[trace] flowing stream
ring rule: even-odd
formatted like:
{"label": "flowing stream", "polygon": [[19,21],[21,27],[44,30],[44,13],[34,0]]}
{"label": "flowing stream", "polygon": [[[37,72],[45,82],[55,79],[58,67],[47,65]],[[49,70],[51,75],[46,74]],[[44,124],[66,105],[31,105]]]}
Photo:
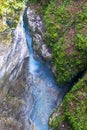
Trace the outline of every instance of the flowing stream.
{"label": "flowing stream", "polygon": [[56,82],[50,70],[48,65],[46,64],[48,63],[45,63],[39,60],[34,58],[33,50],[32,45],[32,38],[30,34],[30,32],[28,28],[28,23],[27,16],[26,14],[27,10],[26,8],[24,14],[23,18],[25,33],[26,38],[29,51],[30,58],[29,59],[29,72],[32,74],[33,78],[33,82],[31,86],[30,91],[32,94],[34,98],[34,106],[31,114],[30,117],[33,123],[34,127],[30,129],[39,130],[46,130],[50,129],[48,127],[48,121],[49,117],[52,112],[58,105],[58,104],[61,100],[61,98],[58,98],[61,91],[60,87],[56,84]]}
{"label": "flowing stream", "polygon": [[[48,123],[49,117],[55,108],[59,105],[63,98],[63,97],[67,91],[67,87],[64,87],[64,89],[57,84],[53,75],[51,71],[50,66],[47,62],[43,60],[40,56],[35,53],[32,46],[33,42],[32,36],[29,28],[27,14],[27,9],[26,7],[23,16],[21,16],[20,22],[17,27],[14,33],[14,39],[15,37],[13,44],[10,49],[10,51],[8,47],[8,53],[6,50],[2,55],[0,63],[1,63],[0,70],[0,88],[2,91],[0,94],[0,117],[1,115],[0,120],[3,122],[0,122],[0,129],[5,130],[9,129],[12,127],[12,130],[49,130]],[[8,125],[8,129],[4,122],[6,120],[10,120],[10,122]],[[9,107],[8,102],[8,98],[4,98],[9,96],[10,94],[10,108]],[[3,120],[3,112],[4,114],[5,112],[7,116],[8,114],[7,119],[4,115],[5,120]],[[14,110],[13,104],[16,104],[17,102],[17,107],[16,105]],[[23,104],[21,102],[20,104],[20,99],[24,101]],[[14,127],[14,128],[11,125],[13,121]],[[6,99],[5,103],[4,104],[4,99]],[[6,111],[4,112],[4,107]],[[9,115],[9,110],[10,110],[10,114]]]}
{"label": "flowing stream", "polygon": [[[12,130],[49,130],[48,123],[49,117],[55,108],[59,105],[63,98],[66,92],[73,86],[74,82],[77,82],[78,80],[82,75],[84,71],[77,74],[72,80],[72,82],[67,83],[67,86],[61,87],[57,84],[53,75],[51,71],[48,63],[42,59],[39,55],[37,57],[34,53],[33,46],[32,48],[33,41],[31,33],[28,27],[27,9],[26,7],[23,16],[15,31],[15,36],[14,43],[10,49],[10,51],[8,47],[8,51],[3,49],[2,52],[4,52],[4,54],[2,53],[0,60],[0,90],[2,90],[0,94],[0,130],[10,130],[13,121],[13,123],[14,129],[12,126]],[[7,93],[9,98],[9,93],[10,95],[10,100],[12,101],[13,105],[11,104],[10,105],[10,109],[9,107],[8,100],[4,102],[4,98],[6,100]],[[21,103],[21,108],[19,102],[22,97],[25,102]],[[5,127],[4,121],[6,121],[9,122],[8,127],[8,129],[6,125]],[[15,111],[14,107],[12,106],[17,103],[17,105],[18,105],[16,110]],[[6,116],[3,117],[3,113],[5,114],[6,112]],[[28,60],[29,58],[29,63],[27,64]],[[9,115],[9,109],[11,113]],[[27,41],[27,46],[26,44]]]}

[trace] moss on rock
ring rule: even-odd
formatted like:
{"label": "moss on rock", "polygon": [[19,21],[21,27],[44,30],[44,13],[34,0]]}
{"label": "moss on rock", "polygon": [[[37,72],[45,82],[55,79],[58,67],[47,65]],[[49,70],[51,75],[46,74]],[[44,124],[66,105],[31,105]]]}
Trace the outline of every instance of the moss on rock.
{"label": "moss on rock", "polygon": [[20,13],[23,8],[23,0],[22,1],[18,0],[0,0],[0,32],[1,32],[7,29],[8,27],[7,23],[6,25],[6,20],[9,20],[12,25],[13,28],[15,28],[18,22],[20,17]]}
{"label": "moss on rock", "polygon": [[66,95],[64,100],[58,110],[57,109],[55,113],[61,113],[53,119],[53,116],[52,118],[50,122],[49,121],[50,126],[54,129],[52,130],[60,129],[62,122],[68,122],[70,130],[84,130],[82,129],[86,130],[87,128],[87,115],[86,117],[87,109],[87,72],[84,77],[82,79],[81,78],[77,84],[75,84],[71,91]]}
{"label": "moss on rock", "polygon": [[87,31],[86,27],[87,23],[87,3],[85,0],[81,2],[73,1],[74,0],[65,2],[56,1],[52,2],[51,2],[46,9],[44,17],[44,19],[46,27],[46,32],[44,37],[44,41],[48,44],[47,45],[51,47],[53,52],[53,62],[52,60],[53,66],[57,67],[56,68],[55,75],[58,82],[58,83],[63,84],[67,83],[69,81],[75,76],[76,76],[79,71],[83,71],[86,67],[87,61],[87,40]]}
{"label": "moss on rock", "polygon": [[[51,1],[49,5],[45,8],[44,13],[44,20],[46,28],[46,30],[45,34],[43,38],[45,43],[50,47],[53,53],[52,64],[53,68],[55,68],[54,74],[58,82],[58,83],[63,84],[63,85],[72,80],[73,76],[74,77],[80,72],[87,69],[87,19],[87,2],[86,0],[80,1],[70,0],[72,1],[66,0],[63,1],[57,0],[53,1]],[[62,104],[60,106],[51,116],[49,122],[49,124],[52,130],[64,130],[62,129],[69,130],[86,130],[87,128],[87,115],[86,117],[87,109],[87,72],[73,87],[71,91],[66,95],[64,100]]]}

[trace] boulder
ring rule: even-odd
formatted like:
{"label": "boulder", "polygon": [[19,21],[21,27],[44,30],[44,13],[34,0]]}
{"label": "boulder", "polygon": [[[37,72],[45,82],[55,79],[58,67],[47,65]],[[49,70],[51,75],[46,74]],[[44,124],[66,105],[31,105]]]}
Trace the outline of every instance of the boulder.
{"label": "boulder", "polygon": [[51,59],[52,57],[52,55],[49,49],[45,43],[43,42],[43,38],[45,31],[45,27],[43,21],[43,20],[40,15],[36,14],[35,11],[35,7],[34,9],[31,5],[29,8],[28,6],[27,14],[29,27],[31,31],[33,39],[33,49],[40,55],[44,58],[47,59]]}

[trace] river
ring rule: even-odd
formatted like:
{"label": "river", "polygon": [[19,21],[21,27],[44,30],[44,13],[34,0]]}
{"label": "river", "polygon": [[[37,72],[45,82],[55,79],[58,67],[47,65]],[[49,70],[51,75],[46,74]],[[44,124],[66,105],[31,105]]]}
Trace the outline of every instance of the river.
{"label": "river", "polygon": [[0,129],[3,130],[11,129],[14,130],[49,130],[48,121],[50,116],[54,109],[56,109],[62,100],[64,95],[67,90],[66,86],[64,89],[58,85],[52,73],[50,68],[50,64],[41,57],[36,53],[34,51],[32,46],[33,42],[33,37],[29,28],[27,14],[27,8],[25,8],[23,16],[21,15],[20,21],[15,31],[14,32],[13,44],[9,45],[12,46],[5,49],[3,47],[0,64],[0,91],[1,89],[0,96]]}
{"label": "river", "polygon": [[53,111],[58,105],[58,101],[59,103],[61,99],[59,97],[59,102],[58,100],[58,96],[61,90],[59,86],[57,84],[50,69],[48,64],[47,63],[42,61],[38,59],[35,59],[34,56],[32,45],[33,41],[32,43],[32,37],[29,31],[28,25],[28,21],[26,13],[27,11],[27,9],[26,8],[24,14],[23,18],[25,33],[26,38],[29,51],[29,56],[30,54],[29,61],[29,71],[32,75],[33,76],[33,80],[30,90],[34,98],[34,106],[30,117],[33,123],[34,127],[35,130],[46,130],[50,129],[48,127],[48,120],[50,115]]}

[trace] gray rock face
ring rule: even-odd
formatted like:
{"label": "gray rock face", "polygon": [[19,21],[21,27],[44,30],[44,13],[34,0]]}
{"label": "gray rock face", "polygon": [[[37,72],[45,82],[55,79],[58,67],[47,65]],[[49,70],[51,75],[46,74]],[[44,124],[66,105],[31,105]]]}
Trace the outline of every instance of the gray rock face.
{"label": "gray rock face", "polygon": [[31,30],[31,32],[33,36],[33,48],[37,53],[41,55],[46,59],[51,59],[52,58],[52,54],[50,53],[49,49],[43,41],[42,37],[44,36],[45,30],[42,18],[38,15],[36,14],[34,9],[31,7],[29,7],[27,13],[28,20],[29,26],[29,27]]}
{"label": "gray rock face", "polygon": [[[23,24],[22,19],[21,21],[17,27],[15,31],[14,41],[13,44],[9,45],[11,46],[6,46],[0,45],[0,79],[2,80],[3,77],[7,77],[10,76],[9,79],[10,80],[11,80],[17,77],[17,76],[20,71],[23,64],[24,59],[29,56],[26,42],[24,31],[23,26]],[[1,85],[0,83],[0,87],[1,89]]]}
{"label": "gray rock face", "polygon": [[[30,127],[31,121],[30,123],[29,118],[31,110],[33,103],[33,98],[29,91],[29,88],[32,81],[32,76],[26,73],[26,68],[25,70],[27,64],[27,60],[25,60],[25,63],[23,65],[22,70],[19,77],[14,81],[9,83],[10,88],[9,89],[9,90],[6,95],[2,101],[2,104],[0,101],[0,130],[28,130]],[[26,82],[26,78],[27,76],[27,80]],[[28,82],[29,84],[26,83]]]}
{"label": "gray rock face", "polygon": [[[29,54],[26,42],[26,40],[23,26],[23,22],[21,18],[21,21],[14,32],[14,36],[13,41],[10,45],[4,45],[2,44],[4,39],[3,38],[0,44],[0,130],[28,130],[30,127],[31,121],[30,123],[29,118],[31,110],[33,103],[33,98],[29,91],[29,88],[32,81],[32,76],[29,74],[27,75],[27,65]],[[10,42],[10,41],[11,40],[7,41]],[[27,76],[27,78],[25,77]],[[27,105],[28,104],[30,105]]]}

